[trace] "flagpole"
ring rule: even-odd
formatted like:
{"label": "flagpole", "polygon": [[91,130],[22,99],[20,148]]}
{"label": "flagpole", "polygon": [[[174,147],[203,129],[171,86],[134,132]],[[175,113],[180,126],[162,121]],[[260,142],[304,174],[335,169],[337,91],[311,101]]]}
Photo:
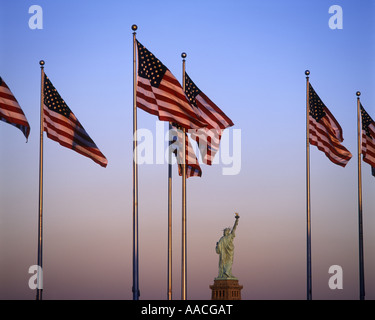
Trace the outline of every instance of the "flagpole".
{"label": "flagpole", "polygon": [[[172,154],[171,149],[169,144],[168,157],[168,276],[168,300],[172,300]],[[170,144],[172,140],[172,126],[169,122],[169,142]]]}
{"label": "flagpole", "polygon": [[364,261],[363,238],[363,228],[362,205],[362,185],[361,162],[361,121],[360,98],[361,93],[358,91],[356,92],[357,98],[357,135],[358,157],[358,214],[359,236],[359,267],[360,289],[360,300],[365,300],[365,293],[364,272]]}
{"label": "flagpole", "polygon": [[[181,276],[181,300],[187,300],[187,227],[186,196],[186,130],[187,129],[183,128],[183,153],[182,176],[182,253]],[[181,56],[183,59],[182,63],[183,69],[183,89],[185,93],[185,65],[187,54],[182,52]]]}
{"label": "flagpole", "polygon": [[312,281],[311,258],[311,209],[310,186],[310,158],[309,125],[309,109],[310,111],[309,102],[309,79],[310,71],[306,69],[305,73],[306,77],[306,188],[307,196],[306,194],[307,204],[306,208],[307,210],[307,300],[312,300]]}
{"label": "flagpole", "polygon": [[37,275],[37,289],[36,300],[42,300],[42,292],[43,290],[41,284],[43,283],[42,274],[43,261],[42,257],[43,241],[43,141],[44,119],[43,111],[44,97],[44,67],[45,63],[42,59],[39,63],[41,68],[41,89],[40,112],[40,142],[39,165],[39,204],[38,227],[38,254],[37,261],[38,268]]}
{"label": "flagpole", "polygon": [[137,140],[137,116],[136,93],[137,84],[136,65],[136,35],[137,25],[133,24],[131,28],[134,32],[133,33],[133,285],[132,289],[133,295],[133,300],[139,300],[140,293],[139,290],[139,256],[138,233],[138,173]]}

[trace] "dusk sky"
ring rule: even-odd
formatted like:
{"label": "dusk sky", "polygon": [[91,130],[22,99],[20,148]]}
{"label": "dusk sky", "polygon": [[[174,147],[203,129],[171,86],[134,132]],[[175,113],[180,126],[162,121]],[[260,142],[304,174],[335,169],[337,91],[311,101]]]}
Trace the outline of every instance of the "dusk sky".
{"label": "dusk sky", "polygon": [[[109,162],[106,168],[44,136],[44,188],[43,299],[132,299],[132,207],[133,45],[132,24],[138,24],[137,39],[168,67],[178,80],[182,80],[181,52],[187,52],[186,70],[198,87],[225,112],[234,124],[226,133],[215,165],[201,164],[202,178],[193,177],[187,180],[188,272],[187,299],[211,299],[211,286],[218,273],[218,257],[215,246],[225,228],[234,226],[234,212],[239,212],[240,218],[236,233],[233,272],[243,286],[242,299],[306,299],[306,69],[310,70],[310,83],[343,128],[344,146],[354,155],[345,168],[335,165],[316,146],[311,146],[312,299],[359,299],[357,164],[357,106],[356,91],[361,91],[361,103],[375,120],[375,67],[374,60],[375,4],[373,0],[318,0],[150,1],[0,0],[0,75],[16,97],[32,128],[27,144],[21,130],[0,121],[0,299],[35,299],[36,292],[29,288],[29,267],[37,263],[40,99],[40,60],[45,60],[45,73]],[[167,299],[167,163],[157,164],[157,152],[165,152],[167,141],[160,150],[160,132],[167,132],[167,124],[138,108],[138,128],[149,130],[153,137],[154,164],[139,165],[139,237],[140,299]],[[375,180],[367,163],[362,162],[365,281],[367,299],[375,299]],[[173,170],[173,299],[181,299],[181,179],[175,164]],[[331,276],[327,270],[333,265],[340,265],[343,271],[343,290],[331,290],[327,284]],[[31,29],[29,7],[38,4],[43,10],[43,29]],[[342,29],[330,29],[331,5],[340,5],[343,12]]]}

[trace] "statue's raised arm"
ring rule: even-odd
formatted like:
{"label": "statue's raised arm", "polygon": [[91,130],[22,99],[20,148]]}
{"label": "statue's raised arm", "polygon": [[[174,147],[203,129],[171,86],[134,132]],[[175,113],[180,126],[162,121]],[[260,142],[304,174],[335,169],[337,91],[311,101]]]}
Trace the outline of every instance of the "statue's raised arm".
{"label": "statue's raised arm", "polygon": [[238,214],[239,213],[235,213],[235,222],[231,232],[234,236],[235,235],[235,231],[237,227],[239,218],[240,218]]}

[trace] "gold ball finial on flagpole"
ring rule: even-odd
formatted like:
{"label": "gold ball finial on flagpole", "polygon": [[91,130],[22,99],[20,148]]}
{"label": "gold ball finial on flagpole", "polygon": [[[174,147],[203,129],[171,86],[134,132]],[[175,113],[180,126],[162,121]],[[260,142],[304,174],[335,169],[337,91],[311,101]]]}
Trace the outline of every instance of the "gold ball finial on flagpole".
{"label": "gold ball finial on flagpole", "polygon": [[357,97],[359,97],[361,94],[361,92],[359,91],[356,92]]}
{"label": "gold ball finial on flagpole", "polygon": [[187,55],[184,51],[181,55],[181,56],[184,60],[187,56]]}
{"label": "gold ball finial on flagpole", "polygon": [[45,61],[44,60],[40,60],[39,64],[41,64],[39,65],[43,67],[45,65]]}
{"label": "gold ball finial on flagpole", "polygon": [[138,28],[136,24],[133,24],[131,28],[134,32],[135,32]]}
{"label": "gold ball finial on flagpole", "polygon": [[310,75],[310,71],[308,70],[306,70],[305,73],[306,76],[309,76]]}

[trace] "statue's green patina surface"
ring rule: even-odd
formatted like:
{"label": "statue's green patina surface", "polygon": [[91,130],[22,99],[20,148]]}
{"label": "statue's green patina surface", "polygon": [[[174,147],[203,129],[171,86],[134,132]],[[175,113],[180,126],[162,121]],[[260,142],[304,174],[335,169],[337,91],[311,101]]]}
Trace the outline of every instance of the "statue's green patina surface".
{"label": "statue's green patina surface", "polygon": [[238,224],[239,216],[236,212],[234,227],[232,229],[228,228],[224,228],[224,234],[216,244],[216,253],[219,254],[219,271],[218,275],[217,280],[228,279],[237,279],[232,273],[232,269],[234,253],[234,246],[233,242],[235,237],[235,231]]}

